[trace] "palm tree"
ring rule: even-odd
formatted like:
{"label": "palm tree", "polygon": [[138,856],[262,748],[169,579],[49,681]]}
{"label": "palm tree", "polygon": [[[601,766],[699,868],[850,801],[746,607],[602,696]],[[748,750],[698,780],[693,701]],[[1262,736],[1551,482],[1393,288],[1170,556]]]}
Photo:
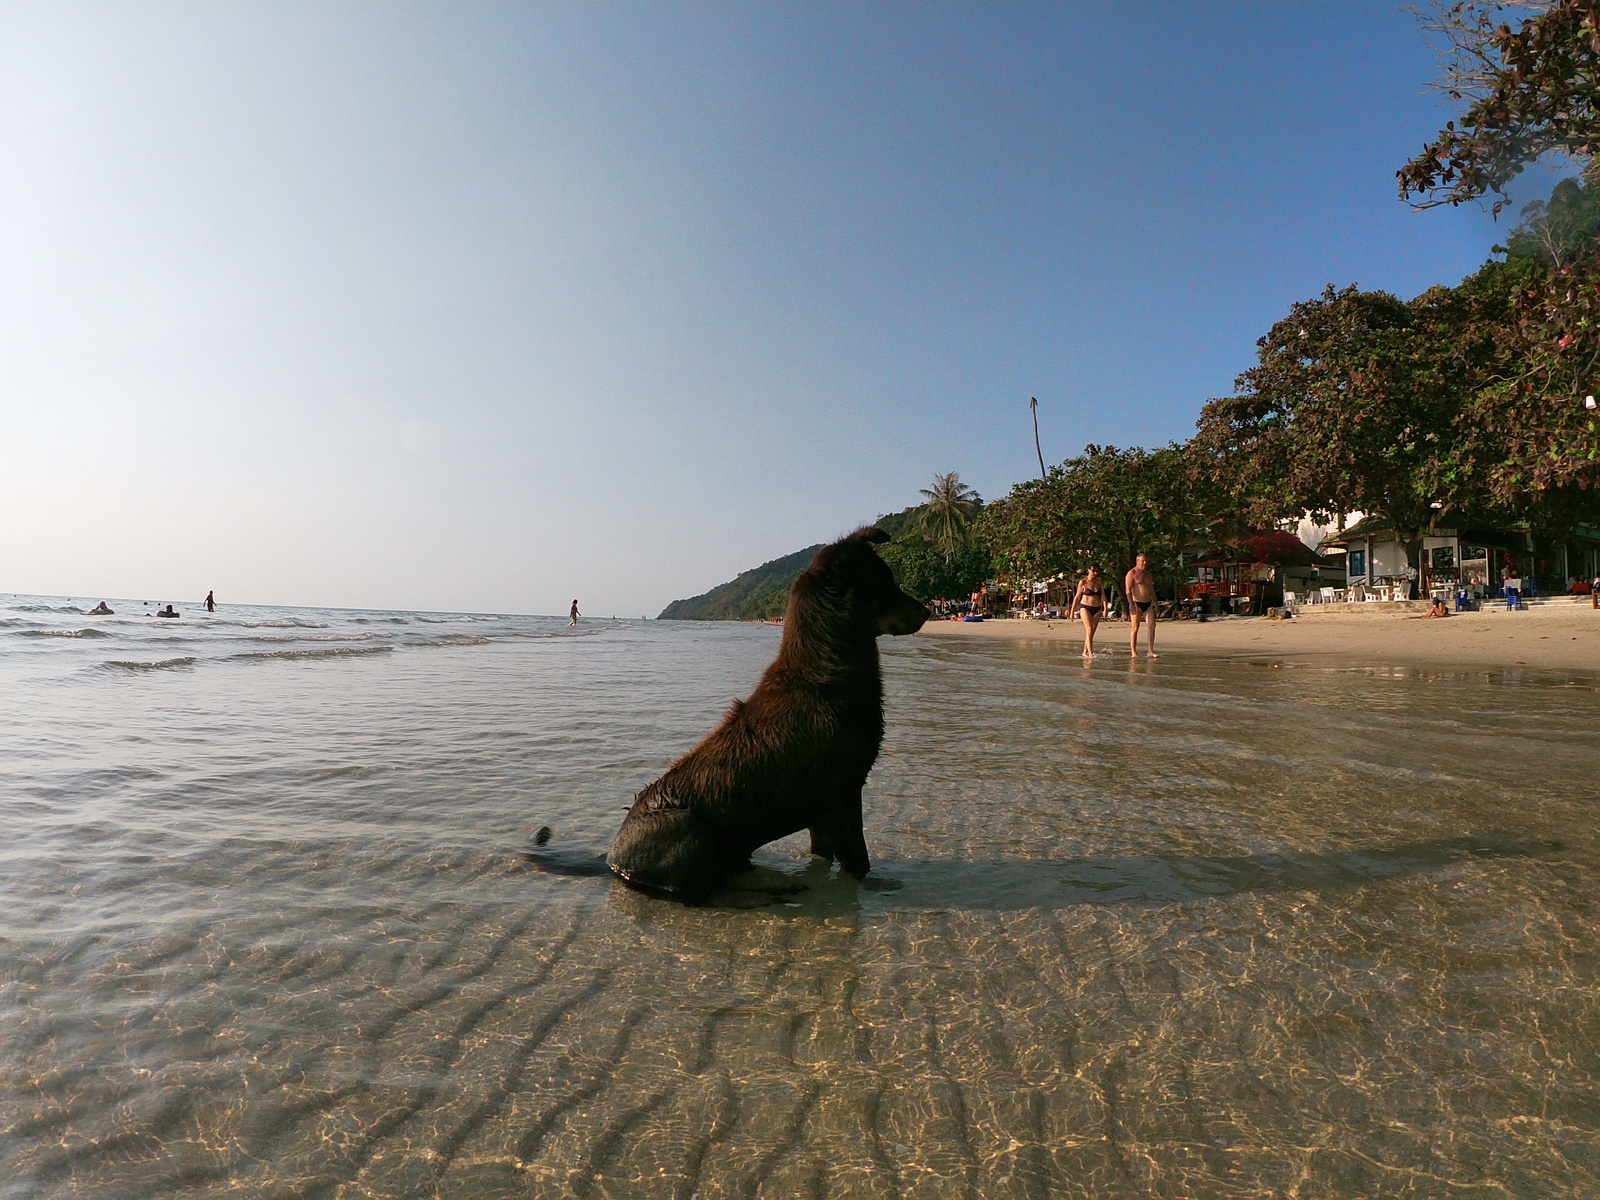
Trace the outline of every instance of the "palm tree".
{"label": "palm tree", "polygon": [[956,471],[943,474],[935,473],[932,489],[920,489],[920,494],[928,498],[921,511],[921,528],[948,558],[966,541],[968,522],[981,501],[977,493],[962,483]]}

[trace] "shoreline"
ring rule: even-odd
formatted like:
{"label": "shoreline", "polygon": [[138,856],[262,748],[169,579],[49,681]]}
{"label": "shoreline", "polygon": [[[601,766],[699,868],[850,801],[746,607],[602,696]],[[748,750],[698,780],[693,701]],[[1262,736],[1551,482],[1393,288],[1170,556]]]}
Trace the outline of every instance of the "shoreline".
{"label": "shoreline", "polygon": [[[1519,667],[1577,671],[1600,676],[1600,610],[1575,607],[1464,613],[1444,619],[1412,619],[1396,614],[1339,613],[1275,620],[1264,617],[1222,617],[1205,621],[1162,621],[1156,628],[1157,655],[1332,659],[1376,665],[1398,663],[1446,668],[1501,669]],[[978,622],[928,621],[918,636],[995,637],[1082,645],[1082,622],[1001,619]],[[1096,659],[1128,659],[1128,622],[1108,621],[1100,625],[1095,640]]]}

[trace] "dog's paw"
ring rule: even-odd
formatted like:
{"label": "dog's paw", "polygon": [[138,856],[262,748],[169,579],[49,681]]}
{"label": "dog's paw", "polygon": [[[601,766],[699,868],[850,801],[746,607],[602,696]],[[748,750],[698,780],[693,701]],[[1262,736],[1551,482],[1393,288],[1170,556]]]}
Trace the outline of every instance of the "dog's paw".
{"label": "dog's paw", "polygon": [[886,877],[868,874],[868,876],[860,880],[858,885],[861,889],[872,892],[891,892],[900,890],[904,885],[899,881]]}

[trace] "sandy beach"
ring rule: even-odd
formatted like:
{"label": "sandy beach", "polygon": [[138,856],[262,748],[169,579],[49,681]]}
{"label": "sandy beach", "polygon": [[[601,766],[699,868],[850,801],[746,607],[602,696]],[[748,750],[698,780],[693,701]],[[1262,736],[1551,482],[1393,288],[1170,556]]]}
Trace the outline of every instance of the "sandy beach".
{"label": "sandy beach", "polygon": [[[1370,663],[1399,663],[1482,669],[1521,666],[1600,673],[1600,610],[1577,606],[1527,609],[1519,612],[1492,611],[1458,614],[1444,619],[1413,619],[1398,613],[1344,613],[1303,615],[1286,621],[1259,617],[1229,617],[1205,621],[1165,621],[1158,626],[1156,647],[1159,654],[1246,656],[1272,655],[1296,659],[1334,657]],[[1081,622],[990,619],[983,622],[930,621],[921,632],[926,635],[995,637],[1082,642]],[[1101,624],[1095,643],[1097,655],[1126,658],[1128,651],[1128,624],[1114,621]]]}

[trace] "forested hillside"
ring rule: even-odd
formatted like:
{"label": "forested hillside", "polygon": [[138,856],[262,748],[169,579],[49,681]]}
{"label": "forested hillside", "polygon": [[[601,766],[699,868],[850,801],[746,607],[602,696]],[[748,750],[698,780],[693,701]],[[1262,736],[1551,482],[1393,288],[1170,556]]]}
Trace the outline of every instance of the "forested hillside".
{"label": "forested hillside", "polygon": [[755,620],[781,617],[785,611],[790,585],[820,548],[818,544],[768,562],[738,575],[734,579],[697,596],[673,601],[658,615],[660,620]]}
{"label": "forested hillside", "polygon": [[[818,543],[742,573],[735,578],[700,595],[671,602],[656,619],[664,620],[761,620],[781,617],[786,609],[790,585],[821,547]],[[905,531],[917,510],[915,506],[899,513],[881,516],[873,523],[893,536]]]}

